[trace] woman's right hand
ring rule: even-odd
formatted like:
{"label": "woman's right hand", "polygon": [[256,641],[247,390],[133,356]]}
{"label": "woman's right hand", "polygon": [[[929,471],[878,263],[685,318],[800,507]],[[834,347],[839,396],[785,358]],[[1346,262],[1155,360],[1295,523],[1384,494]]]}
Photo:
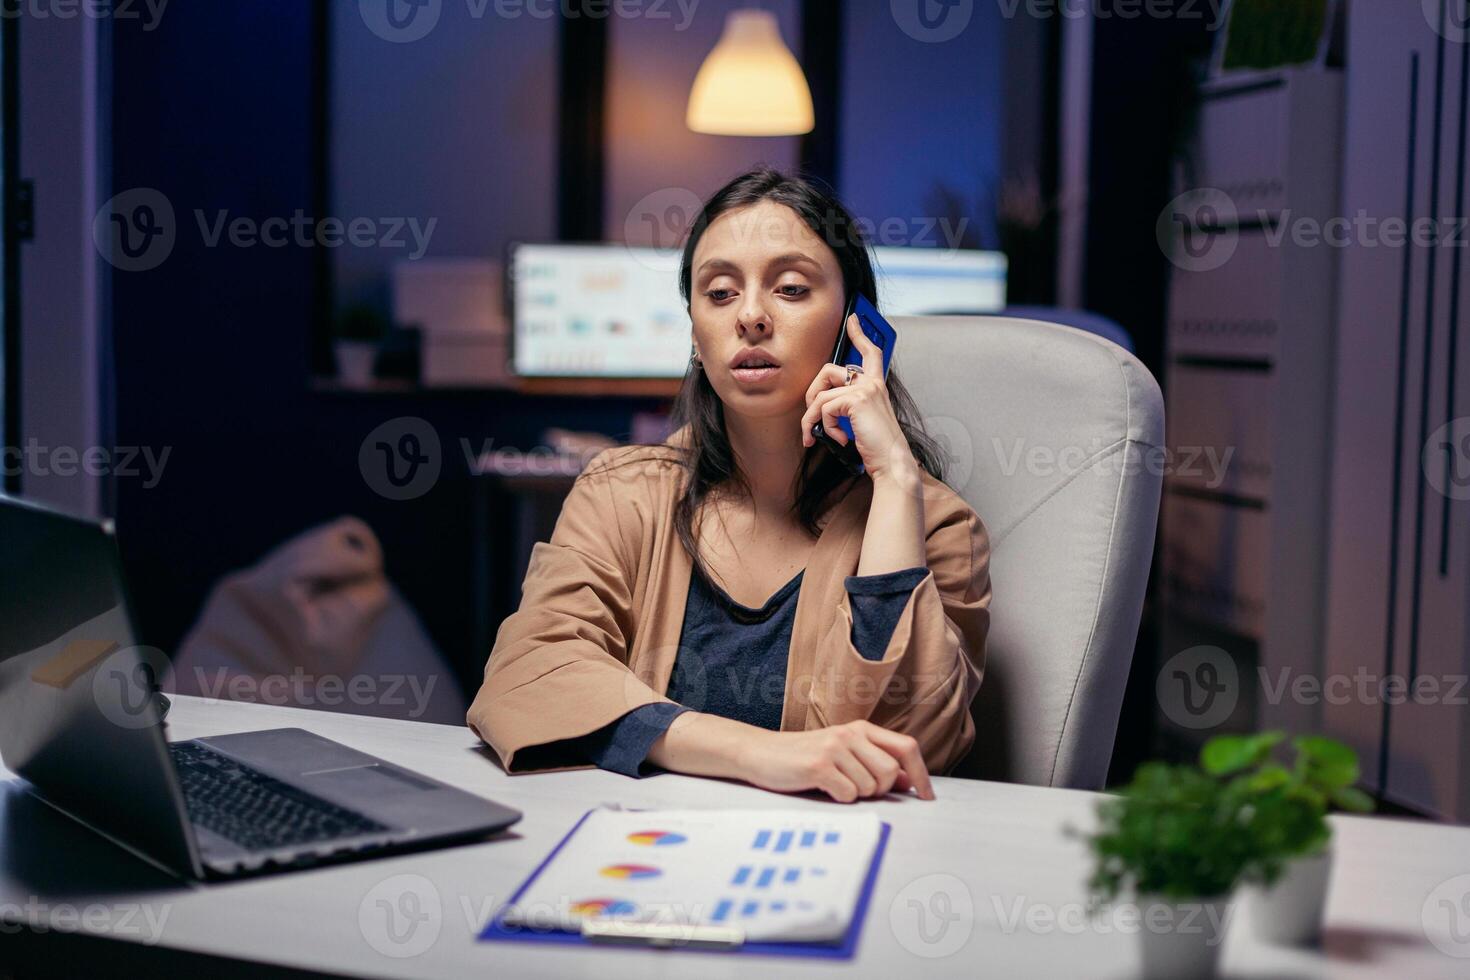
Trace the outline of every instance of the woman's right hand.
{"label": "woman's right hand", "polygon": [[784,792],[820,790],[841,803],[914,789],[921,800],[936,798],[917,741],[907,735],[890,731],[863,719],[822,729],[800,732],[777,732],[762,730],[745,741],[739,762],[741,777],[761,788]]}

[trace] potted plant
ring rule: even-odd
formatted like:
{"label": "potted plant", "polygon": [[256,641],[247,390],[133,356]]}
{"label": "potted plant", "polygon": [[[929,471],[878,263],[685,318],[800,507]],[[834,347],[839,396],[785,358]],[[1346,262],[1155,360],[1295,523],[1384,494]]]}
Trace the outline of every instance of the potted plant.
{"label": "potted plant", "polygon": [[1098,804],[1098,829],[1086,838],[1097,861],[1089,883],[1093,910],[1124,896],[1137,902],[1142,975],[1149,978],[1204,978],[1214,976],[1226,927],[1233,912],[1233,891],[1256,857],[1243,792],[1240,786],[1215,778],[1194,766],[1152,762],[1141,766],[1128,786]]}
{"label": "potted plant", "polygon": [[1332,862],[1331,827],[1325,818],[1330,806],[1361,813],[1372,810],[1372,800],[1353,786],[1360,772],[1356,755],[1348,746],[1324,736],[1300,736],[1291,740],[1295,755],[1289,768],[1273,757],[1285,740],[1284,733],[1276,731],[1247,736],[1219,736],[1206,743],[1200,757],[1204,770],[1216,778],[1227,778],[1244,792],[1256,861],[1247,874],[1246,892],[1254,934],[1264,941],[1287,944],[1313,943],[1319,938]]}
{"label": "potted plant", "polygon": [[364,304],[358,304],[347,308],[336,322],[334,353],[336,358],[338,377],[344,384],[357,387],[366,386],[372,382],[374,375],[374,366],[380,342],[386,334],[388,325],[386,318],[372,307]]}

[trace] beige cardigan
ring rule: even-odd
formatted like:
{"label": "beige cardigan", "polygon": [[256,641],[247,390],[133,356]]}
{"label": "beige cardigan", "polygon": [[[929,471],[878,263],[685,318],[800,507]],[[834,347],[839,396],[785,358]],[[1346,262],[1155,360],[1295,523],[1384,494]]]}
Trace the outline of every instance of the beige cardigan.
{"label": "beige cardigan", "polygon": [[[598,453],[579,476],[566,500],[549,543],[534,544],[519,609],[501,623],[483,683],[466,716],[470,728],[491,745],[508,771],[572,767],[523,750],[592,732],[640,706],[664,701],[680,638],[693,565],[674,528],[673,511],[683,472],[667,448],[624,445]],[[981,683],[991,597],[988,536],[981,519],[951,488],[923,472],[928,575],[919,582],[905,606],[881,660],[866,660],[851,644],[852,615],[843,578],[856,574],[873,484],[861,478],[837,506],[815,545],[802,579],[791,638],[781,731],[801,731],[863,719],[917,738],[931,773],[945,773],[968,752],[975,735],[969,707]],[[687,430],[680,429],[667,442],[681,446]]]}

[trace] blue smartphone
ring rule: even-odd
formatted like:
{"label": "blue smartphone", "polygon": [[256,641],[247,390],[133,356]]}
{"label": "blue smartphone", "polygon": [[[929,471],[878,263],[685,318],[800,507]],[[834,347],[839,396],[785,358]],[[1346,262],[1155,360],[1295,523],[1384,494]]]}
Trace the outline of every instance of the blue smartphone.
{"label": "blue smartphone", "polygon": [[[893,353],[896,343],[896,331],[879,313],[870,301],[860,293],[854,293],[843,316],[832,360],[834,364],[863,366],[862,353],[852,344],[846,326],[849,315],[857,314],[861,330],[882,352],[882,369],[885,380],[891,366]],[[863,474],[865,469],[855,443],[855,437],[848,418],[840,416],[837,423],[849,439],[846,444],[840,444],[826,433],[821,422],[813,423],[812,436],[831,451],[854,474]]]}

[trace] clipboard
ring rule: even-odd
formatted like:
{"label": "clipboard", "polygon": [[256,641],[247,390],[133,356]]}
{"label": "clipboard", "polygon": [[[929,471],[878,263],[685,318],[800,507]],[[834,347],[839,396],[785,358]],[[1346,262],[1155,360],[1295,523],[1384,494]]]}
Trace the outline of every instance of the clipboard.
{"label": "clipboard", "polygon": [[665,943],[627,941],[596,943],[581,934],[559,930],[536,930],[506,923],[503,918],[507,909],[513,908],[597,808],[588,810],[537,866],[506,903],[491,919],[477,937],[480,942],[520,942],[567,946],[594,946],[598,948],[669,949],[692,952],[762,955],[846,960],[854,956],[891,830],[889,822],[880,821],[878,838],[869,867],[864,877],[847,931],[838,943],[755,941],[733,945],[718,942]]}

